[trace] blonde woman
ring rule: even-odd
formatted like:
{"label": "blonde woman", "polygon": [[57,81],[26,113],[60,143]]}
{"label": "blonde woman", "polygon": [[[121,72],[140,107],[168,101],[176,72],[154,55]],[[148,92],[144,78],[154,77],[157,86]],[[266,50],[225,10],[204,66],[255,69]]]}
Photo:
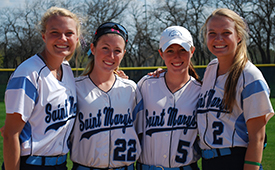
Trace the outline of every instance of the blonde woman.
{"label": "blonde woman", "polygon": [[71,58],[79,44],[80,24],[78,17],[71,12],[63,8],[52,7],[46,11],[41,20],[40,29],[45,46],[43,51],[33,56],[19,65],[11,77],[8,83],[5,95],[6,115],[5,125],[2,132],[4,139],[4,164],[3,169],[8,170],[53,170],[66,170],[66,159],[69,149],[67,141],[74,123],[76,112],[76,93],[74,77],[70,66],[68,62]]}
{"label": "blonde woman", "polygon": [[217,9],[208,17],[202,29],[206,44],[210,52],[218,58],[211,61],[208,65],[204,76],[203,83],[199,99],[197,116],[200,141],[200,146],[202,150],[202,166],[203,170],[257,170],[262,169],[261,164],[265,134],[265,126],[269,119],[275,114],[269,99],[269,88],[261,72],[248,60],[246,40],[248,35],[246,23],[238,14],[231,10],[227,9]]}

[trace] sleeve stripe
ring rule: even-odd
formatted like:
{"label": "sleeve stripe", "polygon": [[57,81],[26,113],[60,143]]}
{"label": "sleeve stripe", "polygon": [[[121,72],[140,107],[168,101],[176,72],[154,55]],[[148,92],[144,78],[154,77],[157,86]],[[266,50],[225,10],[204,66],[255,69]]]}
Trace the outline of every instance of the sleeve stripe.
{"label": "sleeve stripe", "polygon": [[12,78],[8,84],[7,89],[8,90],[15,89],[13,90],[18,89],[23,89],[28,97],[30,97],[35,103],[38,96],[37,90],[31,82],[25,77],[15,77],[17,78]]}
{"label": "sleeve stripe", "polygon": [[23,129],[20,134],[20,142],[23,143],[26,141],[28,141],[31,137],[31,126],[29,122],[26,122],[26,123]]}
{"label": "sleeve stripe", "polygon": [[269,89],[266,84],[262,81],[261,80],[257,80],[246,86],[242,93],[243,100],[244,99],[245,99],[254,94],[262,91],[266,91],[269,96]]}
{"label": "sleeve stripe", "polygon": [[137,119],[136,118],[136,116],[138,113],[139,112],[142,110],[143,110],[143,98],[136,106],[133,111],[133,120]]}

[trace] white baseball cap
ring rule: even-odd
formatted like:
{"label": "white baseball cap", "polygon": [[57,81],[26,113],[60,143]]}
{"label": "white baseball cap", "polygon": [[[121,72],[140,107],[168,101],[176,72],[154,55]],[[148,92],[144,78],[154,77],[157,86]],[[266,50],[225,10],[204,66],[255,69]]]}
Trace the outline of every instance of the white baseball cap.
{"label": "white baseball cap", "polygon": [[171,26],[167,28],[163,31],[163,32],[161,36],[159,44],[159,48],[161,48],[163,52],[172,44],[178,44],[182,46],[186,51],[189,51],[191,47],[192,45],[193,47],[193,40],[191,35],[189,31],[185,28],[181,26]]}

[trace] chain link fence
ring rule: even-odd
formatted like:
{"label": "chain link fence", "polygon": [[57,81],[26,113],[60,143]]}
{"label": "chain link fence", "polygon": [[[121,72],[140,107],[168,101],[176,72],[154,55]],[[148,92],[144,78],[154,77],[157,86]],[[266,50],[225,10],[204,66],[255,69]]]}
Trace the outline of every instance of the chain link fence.
{"label": "chain link fence", "polygon": [[[270,97],[274,98],[275,96],[275,78],[273,77],[275,73],[275,64],[264,64],[260,65],[256,65],[261,71],[265,78],[269,86],[271,92],[270,93]],[[120,69],[124,71],[129,77],[131,79],[135,81],[136,82],[145,75],[150,72],[156,71],[155,70],[160,67],[122,67]],[[4,102],[4,95],[7,83],[10,76],[14,70],[15,69],[0,69],[0,102]],[[195,66],[196,71],[202,80],[206,66]],[[75,76],[80,75],[84,69],[81,68],[77,69],[73,68],[72,70],[73,70]],[[161,67],[162,68],[166,69],[164,68],[166,67]]]}

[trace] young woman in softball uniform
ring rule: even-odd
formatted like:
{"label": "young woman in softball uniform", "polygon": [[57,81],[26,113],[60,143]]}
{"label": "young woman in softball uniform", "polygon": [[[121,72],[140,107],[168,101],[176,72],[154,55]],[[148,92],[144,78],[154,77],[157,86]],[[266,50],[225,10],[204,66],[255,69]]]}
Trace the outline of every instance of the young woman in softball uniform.
{"label": "young woman in softball uniform", "polygon": [[138,159],[141,152],[140,144],[137,133],[136,123],[143,106],[141,96],[136,84],[131,80],[121,78],[114,73],[123,58],[126,51],[126,46],[128,39],[128,34],[125,28],[120,24],[111,22],[107,22],[99,26],[95,32],[90,48],[94,58],[89,63],[83,76],[76,78],[76,83],[78,102],[78,112],[71,138],[72,143],[71,158],[74,164],[72,170],[100,170],[105,169],[134,170],[134,162]]}
{"label": "young woman in softball uniform", "polygon": [[197,115],[200,141],[200,146],[202,150],[202,166],[203,170],[257,170],[262,169],[261,164],[265,134],[265,126],[269,119],[275,114],[271,104],[269,97],[270,90],[262,74],[257,67],[248,60],[246,43],[248,35],[248,29],[246,24],[242,18],[232,10],[226,9],[217,9],[207,19],[202,29],[206,44],[210,52],[218,58],[211,61],[208,65],[203,78],[203,83],[199,99]]}
{"label": "young woman in softball uniform", "polygon": [[137,124],[142,127],[142,152],[140,158],[137,163],[137,169],[140,170],[198,170],[197,161],[200,157],[198,153],[199,149],[196,141],[198,133],[197,129],[196,110],[196,106],[201,86],[200,81],[192,65],[191,60],[195,50],[192,37],[189,31],[183,27],[179,26],[172,26],[165,29],[161,36],[159,46],[159,52],[167,67],[167,72],[161,73],[158,78],[146,75],[138,83],[143,98],[144,106],[143,120]]}
{"label": "young woman in softball uniform", "polygon": [[68,62],[74,54],[75,50],[79,44],[80,26],[80,22],[77,16],[71,12],[63,8],[51,7],[44,15],[41,20],[40,29],[45,46],[44,50],[21,63],[10,78],[5,94],[6,116],[5,124],[2,130],[4,139],[4,164],[3,169],[10,170],[66,170],[66,158],[69,151],[68,140],[76,115],[76,111],[77,101],[74,77],[70,66]]}

